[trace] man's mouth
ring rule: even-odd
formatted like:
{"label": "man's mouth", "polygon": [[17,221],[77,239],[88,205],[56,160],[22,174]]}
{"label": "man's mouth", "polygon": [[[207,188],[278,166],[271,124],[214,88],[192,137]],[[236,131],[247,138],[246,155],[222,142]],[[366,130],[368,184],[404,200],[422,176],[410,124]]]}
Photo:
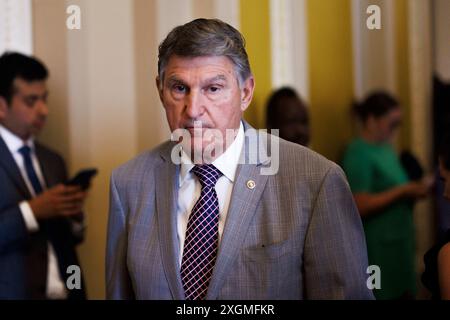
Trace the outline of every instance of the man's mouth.
{"label": "man's mouth", "polygon": [[38,121],[34,122],[33,126],[36,128],[41,129],[44,127],[45,123],[45,121]]}
{"label": "man's mouth", "polygon": [[189,131],[190,132],[195,132],[195,131],[199,132],[203,132],[203,131],[211,128],[204,126],[186,126],[188,127],[184,127],[184,129]]}

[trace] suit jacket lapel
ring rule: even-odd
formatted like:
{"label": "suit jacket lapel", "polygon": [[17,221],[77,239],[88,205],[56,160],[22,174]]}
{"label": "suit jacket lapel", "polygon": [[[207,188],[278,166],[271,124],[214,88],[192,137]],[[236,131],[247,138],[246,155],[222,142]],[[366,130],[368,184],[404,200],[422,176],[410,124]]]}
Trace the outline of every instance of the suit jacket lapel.
{"label": "suit jacket lapel", "polygon": [[156,206],[158,226],[160,241],[160,248],[164,267],[166,275],[173,298],[177,300],[184,300],[184,292],[182,286],[180,271],[178,260],[179,255],[179,251],[177,231],[177,213],[178,183],[179,167],[171,162],[170,155],[173,144],[169,144],[168,148],[162,154],[163,161],[156,173],[156,180],[158,184],[156,188]]}
{"label": "suit jacket lapel", "polygon": [[41,145],[38,144],[40,143],[35,142],[35,148],[36,156],[38,159],[41,171],[42,171],[43,177],[46,185],[43,187],[49,187],[54,185],[58,183],[63,181],[57,181],[56,175],[54,170],[51,170],[51,166],[52,164],[50,160],[49,160],[45,151]]}
{"label": "suit jacket lapel", "polygon": [[31,195],[23,179],[19,169],[17,165],[4,140],[0,136],[0,165],[3,166],[6,172],[10,177],[13,182],[21,193],[25,199],[30,199]]}
{"label": "suit jacket lapel", "polygon": [[[243,157],[252,159],[258,159],[257,164],[240,164],[237,170],[228,212],[216,262],[206,298],[212,300],[216,299],[222,287],[227,274],[232,271],[232,266],[239,253],[247,233],[248,228],[256,211],[256,209],[268,179],[268,175],[261,175],[261,165],[266,165],[271,161],[263,151],[259,155],[259,159],[255,154],[249,155],[256,150],[249,147],[247,139],[246,140],[240,163],[243,163]],[[247,184],[251,179],[254,183],[254,189],[249,188]],[[244,122],[246,131],[252,128]]]}

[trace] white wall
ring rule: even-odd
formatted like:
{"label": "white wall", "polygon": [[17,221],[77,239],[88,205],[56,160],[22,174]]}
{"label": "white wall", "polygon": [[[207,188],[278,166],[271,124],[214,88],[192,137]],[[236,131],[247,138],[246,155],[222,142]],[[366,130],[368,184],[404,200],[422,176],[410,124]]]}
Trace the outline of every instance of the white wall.
{"label": "white wall", "polygon": [[271,60],[272,87],[276,89],[283,86],[289,86],[294,88],[299,94],[305,102],[309,102],[309,87],[308,50],[306,4],[306,0],[270,0],[270,7],[271,33]]}
{"label": "white wall", "polygon": [[[62,153],[68,162],[71,174],[84,167],[97,167],[100,171],[94,182],[86,205],[87,235],[85,243],[78,249],[86,280],[89,298],[104,298],[104,260],[108,206],[109,177],[113,168],[133,157],[139,152],[138,138],[139,130],[135,66],[134,7],[135,2],[131,0],[98,0],[94,1],[80,0],[61,1],[57,0],[33,0],[34,29],[34,53],[46,63],[50,71],[50,78],[48,82],[50,97],[49,103],[50,111],[49,121],[40,139],[44,142]],[[81,10],[81,30],[68,30],[65,23],[67,18],[66,7],[70,4],[79,5]],[[147,120],[147,127],[157,127],[159,123],[152,123],[155,118],[150,115]]]}
{"label": "white wall", "polygon": [[[395,54],[396,54],[395,35],[395,9],[393,1],[387,0],[352,0],[352,30],[354,62],[354,90],[356,99],[361,99],[374,90],[386,90],[391,93],[397,94],[397,80]],[[380,6],[381,12],[381,19],[382,25],[380,30],[369,30],[366,25],[366,21],[369,16],[366,12],[367,7],[372,4]]]}
{"label": "white wall", "polygon": [[0,0],[0,55],[5,51],[17,51],[26,54],[32,54],[32,23],[31,0]]}
{"label": "white wall", "polygon": [[450,0],[434,0],[434,48],[434,69],[441,78],[443,80],[450,82]]}

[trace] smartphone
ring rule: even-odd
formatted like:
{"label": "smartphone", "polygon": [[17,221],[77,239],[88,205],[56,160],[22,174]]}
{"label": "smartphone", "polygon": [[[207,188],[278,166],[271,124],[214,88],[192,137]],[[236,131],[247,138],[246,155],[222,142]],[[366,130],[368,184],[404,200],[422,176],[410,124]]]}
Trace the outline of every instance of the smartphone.
{"label": "smartphone", "polygon": [[98,170],[94,168],[89,168],[91,169],[85,169],[80,171],[71,179],[65,184],[70,185],[80,186],[83,191],[89,188],[90,186],[91,180],[98,172]]}

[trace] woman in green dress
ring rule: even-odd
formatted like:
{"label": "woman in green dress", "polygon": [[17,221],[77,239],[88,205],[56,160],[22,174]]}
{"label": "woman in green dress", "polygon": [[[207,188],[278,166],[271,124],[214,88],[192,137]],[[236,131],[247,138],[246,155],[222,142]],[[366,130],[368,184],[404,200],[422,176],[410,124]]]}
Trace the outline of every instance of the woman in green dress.
{"label": "woman in green dress", "polygon": [[354,111],[361,123],[360,136],[351,142],[346,149],[342,164],[345,171],[364,225],[369,259],[369,264],[379,266],[381,273],[381,288],[373,290],[377,299],[414,299],[416,292],[415,255],[415,234],[412,211],[414,199],[424,197],[429,189],[429,183],[423,182],[410,182],[392,145],[392,141],[401,122],[402,112],[397,101],[387,93],[377,92],[367,97],[363,103],[355,106]]}

